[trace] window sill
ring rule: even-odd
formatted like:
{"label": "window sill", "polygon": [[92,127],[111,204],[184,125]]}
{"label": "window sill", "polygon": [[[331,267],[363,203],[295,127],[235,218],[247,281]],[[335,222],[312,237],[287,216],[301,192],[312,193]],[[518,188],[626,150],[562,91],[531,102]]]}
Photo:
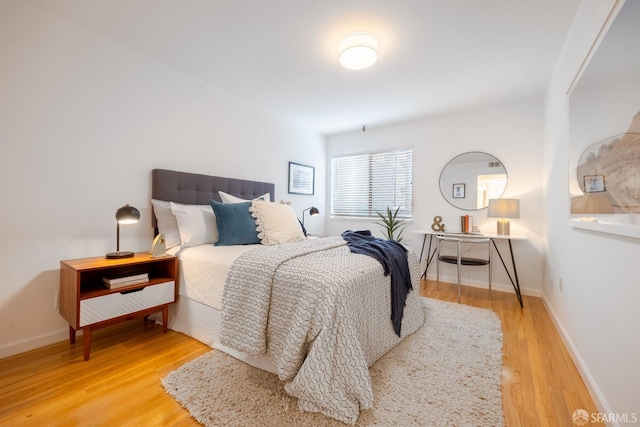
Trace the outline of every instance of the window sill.
{"label": "window sill", "polygon": [[[331,216],[328,218],[330,222],[331,221],[338,222],[342,221],[349,222],[379,222],[381,218],[377,217],[364,218],[362,217],[344,217],[340,216],[340,217]],[[403,223],[407,224],[411,224],[413,221],[412,217],[411,219],[404,219]]]}

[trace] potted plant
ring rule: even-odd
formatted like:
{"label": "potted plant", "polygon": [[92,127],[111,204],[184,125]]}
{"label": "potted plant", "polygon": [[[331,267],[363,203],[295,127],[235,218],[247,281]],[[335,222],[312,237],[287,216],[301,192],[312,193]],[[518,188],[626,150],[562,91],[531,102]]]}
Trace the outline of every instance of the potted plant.
{"label": "potted plant", "polygon": [[382,225],[382,229],[386,236],[390,240],[394,240],[399,243],[402,239],[402,233],[405,226],[403,218],[399,218],[398,215],[400,207],[396,208],[394,212],[389,206],[387,208],[385,213],[375,212],[380,218],[379,224]]}

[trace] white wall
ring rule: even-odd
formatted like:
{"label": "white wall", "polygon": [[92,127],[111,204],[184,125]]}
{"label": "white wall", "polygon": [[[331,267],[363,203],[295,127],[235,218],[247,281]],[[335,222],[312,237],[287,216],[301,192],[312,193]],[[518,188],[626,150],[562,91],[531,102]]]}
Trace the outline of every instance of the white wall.
{"label": "white wall", "polygon": [[[511,220],[511,233],[527,235],[528,241],[513,241],[521,287],[525,294],[540,295],[542,280],[542,128],[542,101],[533,101],[444,116],[392,126],[376,128],[330,137],[328,145],[328,163],[332,156],[388,148],[414,146],[413,221],[405,232],[406,236],[403,242],[410,244],[419,255],[423,238],[409,230],[429,229],[436,215],[442,216],[446,229],[455,232],[459,231],[459,216],[469,213],[474,216],[474,224],[487,233],[496,233],[496,219],[486,217],[487,209],[471,212],[458,209],[446,202],[439,190],[439,180],[441,169],[454,157],[466,151],[481,151],[494,155],[503,163],[507,171],[509,181],[503,197],[521,199],[521,218]],[[379,226],[371,222],[330,219],[327,226],[330,233],[335,234],[348,229],[370,229],[379,235]],[[468,268],[463,270],[463,280],[467,283],[487,288],[486,269]],[[496,289],[514,291],[498,260],[494,268],[494,283]],[[441,272],[442,280],[455,281],[455,271],[452,266],[443,265]],[[435,266],[429,266],[429,276],[435,278]],[[508,257],[508,247],[502,242],[502,253]]]}
{"label": "white wall", "polygon": [[[607,18],[616,1],[582,0],[548,89],[545,105],[545,122],[544,181],[546,241],[544,247],[546,266],[543,298],[602,412],[621,414],[640,414],[640,370],[637,365],[640,358],[640,323],[638,313],[638,302],[640,298],[637,264],[640,253],[640,240],[632,238],[576,229],[568,225],[569,207],[569,100],[567,92],[593,42],[607,22]],[[628,92],[626,96],[638,99],[635,93]],[[559,288],[560,279],[564,289]]]}
{"label": "white wall", "polygon": [[[59,283],[59,260],[100,255],[115,250],[115,210],[127,202],[141,210],[141,222],[121,229],[121,249],[145,251],[153,238],[150,223],[150,170],[160,168],[272,182],[276,184],[276,200],[291,200],[298,215],[312,204],[325,213],[325,137],[233,97],[147,57],[21,1],[1,1],[0,8],[0,178],[3,183],[1,232],[3,252],[0,263],[3,274],[0,290],[0,358],[67,338],[67,325],[54,307]],[[316,196],[287,195],[288,160],[316,166]],[[310,232],[324,233],[324,221],[306,221]]]}

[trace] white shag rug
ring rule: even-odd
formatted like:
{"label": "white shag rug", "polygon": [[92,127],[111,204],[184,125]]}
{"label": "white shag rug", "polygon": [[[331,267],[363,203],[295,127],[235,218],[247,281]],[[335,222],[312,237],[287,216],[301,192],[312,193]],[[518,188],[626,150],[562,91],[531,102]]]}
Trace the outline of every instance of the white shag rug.
{"label": "white shag rug", "polygon": [[[502,353],[502,332],[500,320],[493,311],[430,299],[422,298],[426,318],[425,325],[380,359],[370,368],[375,399],[374,408],[361,411],[357,426],[504,426],[501,389]],[[194,419],[207,426],[345,426],[345,424],[319,414],[299,411],[296,399],[286,394],[282,384],[275,375],[250,366],[214,349],[174,371],[161,380],[165,390],[186,408]]]}

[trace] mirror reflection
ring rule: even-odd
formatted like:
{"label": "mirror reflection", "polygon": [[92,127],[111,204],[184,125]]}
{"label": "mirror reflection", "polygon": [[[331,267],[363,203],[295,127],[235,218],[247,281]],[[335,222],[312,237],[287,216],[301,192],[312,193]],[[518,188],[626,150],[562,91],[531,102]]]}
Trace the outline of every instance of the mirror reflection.
{"label": "mirror reflection", "polygon": [[635,54],[640,38],[640,2],[629,1],[624,3],[573,90],[570,99],[569,166],[571,170],[569,188],[571,198],[570,213],[584,221],[595,221],[594,215],[603,215],[602,220],[617,223],[624,223],[632,219],[626,216],[640,214],[640,105],[637,98],[640,88],[640,55]]}
{"label": "mirror reflection", "polygon": [[446,201],[455,207],[465,210],[479,210],[487,207],[489,199],[500,198],[507,185],[507,175],[506,170],[500,161],[495,157],[489,154],[481,152],[466,152],[455,157],[445,165],[440,176],[440,190]]}

